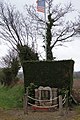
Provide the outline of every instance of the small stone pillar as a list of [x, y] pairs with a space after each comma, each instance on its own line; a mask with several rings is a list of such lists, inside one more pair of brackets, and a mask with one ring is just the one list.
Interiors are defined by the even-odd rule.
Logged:
[[[45, 105], [48, 103], [51, 104], [52, 106], [52, 89], [50, 87], [46, 87], [40, 86], [38, 89], [39, 97], [38, 95], [39, 99], [39, 100], [44, 99], [45, 101], [43, 103], [43, 101], [39, 101], [40, 105], [46, 104]], [[48, 102], [46, 100], [48, 100], [48, 96], [49, 98], [50, 101]], [[48, 92], [50, 92], [49, 95], [48, 94]]]
[[[38, 89], [39, 97], [38, 99], [41, 100], [41, 89]], [[40, 106], [41, 105], [41, 101], [39, 101]]]

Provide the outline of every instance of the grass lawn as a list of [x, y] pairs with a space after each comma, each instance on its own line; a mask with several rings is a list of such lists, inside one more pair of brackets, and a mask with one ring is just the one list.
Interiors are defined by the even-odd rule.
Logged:
[[0, 108], [3, 108], [8, 109], [22, 107], [23, 105], [23, 104], [22, 102], [24, 93], [23, 90], [24, 92], [23, 85], [16, 85], [13, 87], [5, 87], [0, 85]]

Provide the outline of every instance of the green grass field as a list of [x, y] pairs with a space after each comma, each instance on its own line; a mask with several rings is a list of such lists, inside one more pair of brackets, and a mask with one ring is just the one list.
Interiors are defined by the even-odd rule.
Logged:
[[24, 90], [23, 85], [16, 85], [13, 87], [5, 87], [0, 85], [0, 108], [10, 109], [13, 108], [19, 108], [23, 106], [23, 100]]

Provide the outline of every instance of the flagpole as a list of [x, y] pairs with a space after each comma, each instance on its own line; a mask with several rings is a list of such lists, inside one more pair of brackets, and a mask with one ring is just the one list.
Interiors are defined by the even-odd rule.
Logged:
[[47, 60], [47, 46], [46, 33], [46, 0], [37, 0], [37, 11], [39, 12], [43, 12], [44, 14], [45, 26], [45, 60]]
[[45, 60], [47, 60], [47, 46], [46, 33], [46, 0], [45, 0], [44, 13], [45, 25]]

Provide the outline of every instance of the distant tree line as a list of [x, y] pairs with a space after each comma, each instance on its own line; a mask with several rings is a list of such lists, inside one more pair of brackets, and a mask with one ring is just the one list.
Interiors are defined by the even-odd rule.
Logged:
[[80, 79], [80, 71], [76, 72], [74, 72], [74, 76], [73, 74], [74, 79], [77, 79], [75, 80]]

